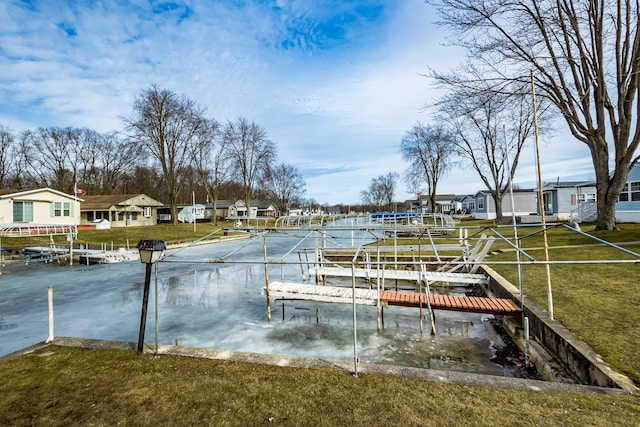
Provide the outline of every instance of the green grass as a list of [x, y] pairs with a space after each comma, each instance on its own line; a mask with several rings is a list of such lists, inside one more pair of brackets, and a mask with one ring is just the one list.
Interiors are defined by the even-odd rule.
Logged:
[[158, 358], [136, 355], [133, 351], [84, 349], [50, 346], [33, 353], [0, 363], [0, 393], [3, 402], [0, 406], [0, 424], [16, 426], [83, 425], [155, 425], [187, 426], [200, 425], [233, 426], [284, 425], [297, 426], [358, 426], [399, 425], [408, 426], [483, 425], [596, 426], [605, 425], [628, 426], [637, 425], [640, 403], [637, 396], [503, 390], [489, 387], [457, 385], [375, 375], [362, 375], [356, 378], [344, 371], [324, 369], [302, 369], [164, 355]]
[[[215, 231], [222, 230], [214, 236], [220, 236], [224, 233], [223, 229], [234, 227], [234, 221], [224, 221], [214, 225], [210, 223], [197, 223], [195, 232], [193, 224], [160, 224], [152, 226], [124, 227], [113, 228], [104, 230], [80, 230], [74, 242], [75, 247], [79, 244], [94, 246], [106, 244], [109, 248], [112, 244], [115, 248], [128, 246], [133, 247], [141, 240], [145, 239], [164, 240], [167, 244], [193, 241], [203, 237]], [[39, 237], [2, 238], [2, 247], [19, 247], [39, 245], [48, 245], [50, 241], [49, 235]], [[60, 235], [52, 237], [56, 243], [67, 244], [66, 236]]]

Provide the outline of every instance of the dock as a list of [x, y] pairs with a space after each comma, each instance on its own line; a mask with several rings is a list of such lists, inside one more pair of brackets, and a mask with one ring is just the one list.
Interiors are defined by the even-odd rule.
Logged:
[[[380, 290], [355, 288], [355, 303], [359, 305], [377, 306], [379, 301], [380, 306], [426, 307], [430, 305], [432, 310], [443, 310], [513, 316], [521, 314], [522, 310], [515, 302], [509, 299], [482, 297], [456, 296], [430, 293], [428, 302], [426, 295], [410, 291], [402, 291]], [[347, 287], [313, 285], [289, 282], [273, 282], [268, 285], [268, 296], [288, 300], [301, 300], [313, 302], [346, 303], [353, 304], [354, 296], [354, 289]], [[267, 293], [267, 286], [262, 290]]]
[[382, 271], [373, 269], [362, 268], [358, 268], [332, 267], [320, 266], [316, 268], [316, 273], [321, 276], [340, 277], [352, 277], [352, 274], [359, 278], [364, 278], [372, 280], [378, 277], [388, 280], [399, 280], [416, 282], [419, 281], [427, 281], [430, 283], [440, 282], [454, 284], [472, 284], [480, 285], [489, 283], [486, 275], [474, 273], [454, 273], [435, 271], [418, 271], [395, 269], [389, 268]]

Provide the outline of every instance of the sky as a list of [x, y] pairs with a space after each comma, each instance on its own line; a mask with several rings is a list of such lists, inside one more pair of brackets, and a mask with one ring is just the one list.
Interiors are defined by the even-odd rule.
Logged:
[[[4, 0], [0, 3], [0, 124], [15, 132], [40, 127], [86, 127], [100, 132], [123, 131], [123, 118], [131, 114], [134, 99], [153, 84], [191, 99], [206, 110], [206, 114], [222, 123], [242, 116], [263, 127], [278, 149], [278, 162], [294, 165], [306, 180], [307, 196], [322, 204], [359, 204], [361, 192], [377, 177], [394, 171], [402, 176], [408, 165], [400, 157], [401, 138], [415, 123], [434, 123], [429, 110], [424, 108], [440, 95], [426, 75], [429, 67], [439, 71], [452, 71], [463, 59], [463, 51], [446, 45], [447, 32], [435, 24], [438, 18], [434, 10], [422, 0], [201, 0], [159, 1], [137, 0], [68, 1]], [[593, 169], [587, 147], [558, 131], [554, 136], [539, 142], [543, 180], [592, 179]], [[472, 194], [485, 188], [479, 178], [466, 166], [452, 171], [438, 183], [439, 194]], [[531, 144], [523, 153], [514, 183], [524, 188], [536, 185], [535, 153]], [[396, 199], [401, 202], [416, 195], [400, 179]]]

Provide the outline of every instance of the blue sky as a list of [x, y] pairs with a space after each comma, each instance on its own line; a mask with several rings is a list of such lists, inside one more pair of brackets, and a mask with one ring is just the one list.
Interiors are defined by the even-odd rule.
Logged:
[[[191, 98], [221, 123], [242, 116], [261, 125], [279, 148], [279, 161], [296, 165], [307, 181], [307, 196], [321, 203], [360, 203], [359, 193], [367, 188], [372, 178], [394, 171], [402, 175], [406, 167], [399, 154], [400, 138], [418, 121], [430, 123], [430, 115], [421, 108], [439, 95], [424, 75], [428, 66], [441, 71], [451, 70], [462, 60], [462, 52], [444, 45], [446, 34], [433, 23], [437, 20], [434, 10], [420, 0], [338, 0], [142, 1], [28, 1], [4, 0], [0, 7], [0, 123], [15, 131], [50, 126], [83, 126], [103, 132], [122, 129], [122, 117], [130, 114], [132, 102], [141, 90], [154, 84]], [[557, 137], [541, 143], [542, 168], [545, 179], [593, 176], [587, 149], [581, 144]], [[439, 183], [439, 193], [473, 193], [484, 186], [468, 169], [453, 171]], [[533, 152], [530, 147], [524, 155], [515, 182], [532, 185], [536, 178]], [[404, 182], [399, 182], [398, 200], [410, 197]]]

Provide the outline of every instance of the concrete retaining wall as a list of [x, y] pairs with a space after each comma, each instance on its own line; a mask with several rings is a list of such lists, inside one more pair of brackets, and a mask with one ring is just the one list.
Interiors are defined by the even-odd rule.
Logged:
[[[555, 320], [551, 319], [548, 312], [532, 301], [528, 300], [525, 295], [524, 315], [528, 318], [530, 339], [534, 339], [538, 342], [574, 377], [582, 384], [604, 387], [622, 388], [628, 391], [638, 391], [631, 380], [627, 377], [614, 371], [591, 347], [577, 338], [571, 331]], [[483, 270], [489, 275], [490, 280], [486, 290], [498, 298], [510, 298], [519, 304], [520, 300], [519, 290], [495, 271], [487, 266], [482, 266]]]

